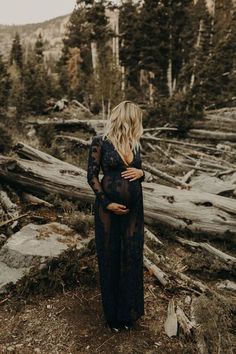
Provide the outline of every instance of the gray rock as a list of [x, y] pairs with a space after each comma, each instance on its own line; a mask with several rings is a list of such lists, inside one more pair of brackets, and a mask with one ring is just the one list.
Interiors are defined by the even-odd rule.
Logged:
[[55, 257], [57, 257], [71, 246], [75, 246], [78, 251], [78, 255], [82, 255], [87, 249], [89, 243], [93, 237], [83, 238], [66, 225], [60, 224], [55, 222], [42, 225], [28, 224], [19, 231], [11, 236], [4, 244], [0, 251], [0, 293], [5, 292], [5, 286], [11, 282], [15, 283], [31, 270], [30, 269], [37, 264], [39, 270], [43, 268], [48, 261]]

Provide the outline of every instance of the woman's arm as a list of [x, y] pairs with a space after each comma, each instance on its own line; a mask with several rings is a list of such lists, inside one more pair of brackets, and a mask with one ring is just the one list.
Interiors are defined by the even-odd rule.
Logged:
[[145, 173], [142, 167], [142, 164], [141, 151], [139, 146], [139, 154], [140, 160], [140, 164], [139, 168], [142, 169], [143, 173], [143, 176], [140, 177], [140, 181], [143, 182], [145, 178]]
[[99, 175], [101, 159], [101, 141], [99, 137], [95, 136], [92, 140], [89, 150], [88, 162], [87, 171], [87, 181], [93, 190], [95, 194], [99, 199], [104, 209], [106, 209], [107, 205], [111, 203], [111, 202], [106, 196], [102, 188], [101, 184], [99, 180]]
[[140, 181], [143, 182], [145, 178], [145, 172], [142, 168], [141, 166], [141, 168], [143, 172], [143, 176], [141, 176]]

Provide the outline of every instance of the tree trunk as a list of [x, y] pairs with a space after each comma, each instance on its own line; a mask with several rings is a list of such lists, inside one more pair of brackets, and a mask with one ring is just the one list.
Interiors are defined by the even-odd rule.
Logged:
[[[236, 243], [236, 200], [204, 192], [183, 190], [173, 188], [159, 184], [142, 182], [143, 188], [145, 222], [153, 224], [157, 224], [161, 223], [177, 229], [188, 230], [194, 233], [206, 233], [213, 236], [224, 237], [228, 237], [231, 241]], [[10, 158], [0, 156], [0, 179], [4, 179], [14, 185], [19, 185], [29, 192], [36, 192], [41, 195], [47, 193], [54, 193], [59, 194], [67, 198], [72, 198], [91, 203], [94, 201], [94, 193], [88, 184], [85, 176], [86, 172], [72, 165], [61, 162], [49, 163]]]

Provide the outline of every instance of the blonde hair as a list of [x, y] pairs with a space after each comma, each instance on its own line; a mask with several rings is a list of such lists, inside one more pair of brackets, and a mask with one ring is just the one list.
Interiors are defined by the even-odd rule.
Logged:
[[129, 101], [123, 101], [113, 108], [105, 126], [103, 137], [103, 139], [106, 137], [112, 142], [116, 150], [123, 156], [129, 151], [129, 149], [136, 151], [140, 145], [140, 138], [143, 132], [142, 120], [143, 116], [143, 112], [141, 108], [133, 102]]

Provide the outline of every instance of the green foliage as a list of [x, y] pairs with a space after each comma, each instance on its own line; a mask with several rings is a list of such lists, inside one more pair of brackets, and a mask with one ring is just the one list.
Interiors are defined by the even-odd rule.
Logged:
[[47, 125], [48, 126], [43, 126], [38, 128], [37, 133], [37, 135], [39, 139], [41, 144], [49, 148], [52, 146], [56, 134], [55, 130], [53, 126]]
[[230, 17], [228, 17], [228, 24], [224, 26], [224, 30], [221, 36], [218, 32], [218, 40], [211, 49], [211, 51], [207, 58], [196, 73], [196, 82], [193, 88], [193, 91], [195, 95], [202, 98], [206, 106], [215, 107], [223, 107], [227, 105], [232, 105], [235, 98], [236, 76], [236, 63], [234, 59], [236, 48], [236, 10], [234, 9], [231, 13]]
[[47, 72], [43, 60], [41, 51], [39, 51], [38, 45], [30, 55], [28, 61], [25, 66], [23, 76], [24, 94], [25, 110], [33, 114], [42, 114], [44, 109], [46, 108], [46, 102], [48, 98], [50, 98], [52, 91], [51, 83], [51, 79]]
[[42, 62], [44, 57], [43, 53], [44, 49], [44, 45], [43, 40], [41, 33], [38, 36], [37, 40], [35, 44], [35, 55], [38, 62]]
[[16, 32], [15, 37], [13, 41], [10, 56], [10, 65], [16, 64], [21, 70], [23, 66], [23, 52], [22, 47], [20, 41], [20, 37], [18, 32]]
[[[67, 37], [63, 40], [64, 44], [62, 55], [57, 65], [59, 76], [60, 84], [65, 93], [71, 98], [75, 98], [82, 102], [86, 102], [90, 101], [89, 96], [92, 96], [93, 104], [99, 104], [103, 96], [104, 100], [109, 98], [111, 92], [108, 79], [110, 76], [111, 82], [117, 82], [116, 74], [112, 68], [111, 51], [106, 42], [112, 37], [112, 32], [108, 26], [108, 20], [105, 14], [105, 1], [98, 2], [82, 1], [77, 1], [78, 6], [72, 13], [68, 27]], [[92, 61], [91, 44], [96, 44], [98, 58], [96, 75], [94, 72]], [[107, 80], [103, 81], [106, 76]]]
[[[119, 24], [120, 30], [120, 63], [124, 66], [126, 70], [126, 74], [125, 79], [127, 88], [131, 87], [136, 88], [136, 93], [139, 86], [139, 71], [140, 69], [139, 64], [140, 58], [141, 52], [140, 54], [141, 47], [139, 38], [140, 36], [140, 21], [138, 9], [138, 4], [133, 4], [132, 0], [123, 4], [120, 8]], [[132, 21], [129, 20], [132, 18]]]
[[1, 121], [4, 117], [5, 111], [7, 109], [8, 105], [9, 93], [10, 95], [11, 82], [9, 73], [7, 72], [7, 68], [2, 58], [2, 55], [0, 55], [0, 119]]
[[9, 72], [11, 79], [12, 84], [11, 87], [9, 100], [9, 104], [12, 106], [16, 107], [16, 119], [18, 123], [21, 122], [22, 116], [23, 116], [25, 111], [24, 102], [24, 87], [22, 77], [22, 69], [20, 69], [18, 65], [14, 62], [9, 68]]
[[154, 126], [158, 124], [159, 125], [163, 124], [167, 122], [177, 127], [179, 136], [184, 137], [189, 128], [191, 127], [193, 120], [197, 120], [203, 118], [203, 105], [201, 100], [197, 100], [195, 96], [193, 96], [191, 90], [186, 93], [181, 92], [177, 92], [171, 97], [156, 97], [154, 104], [148, 111], [149, 119], [148, 118], [149, 124]]
[[38, 64], [33, 56], [28, 62], [25, 68], [23, 82], [24, 80], [24, 87], [25, 99], [26, 111], [37, 114], [43, 113], [42, 112], [45, 107], [46, 101], [49, 96], [48, 83], [48, 77], [44, 67]]
[[167, 72], [170, 56], [170, 26], [169, 1], [160, 1], [154, 2], [150, 0], [145, 0], [140, 12], [139, 37], [140, 57], [140, 61], [139, 65], [141, 69], [153, 72], [155, 75], [155, 80], [152, 81], [160, 93], [166, 95], [168, 94], [167, 79]]

